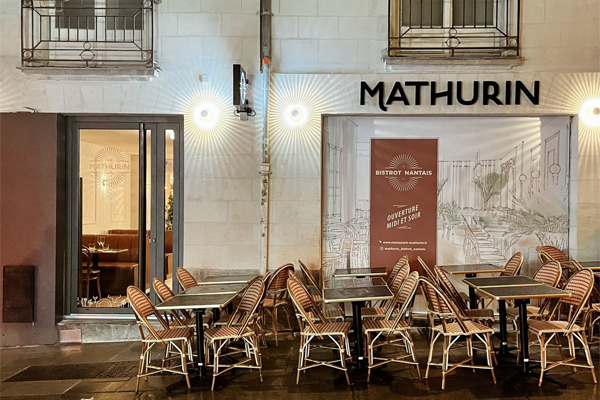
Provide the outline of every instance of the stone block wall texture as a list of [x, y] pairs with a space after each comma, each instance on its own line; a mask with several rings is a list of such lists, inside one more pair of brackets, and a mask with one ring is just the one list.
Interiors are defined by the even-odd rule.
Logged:
[[[393, 82], [397, 80], [542, 80], [543, 105], [536, 107], [455, 106], [392, 107], [387, 114], [536, 115], [543, 113], [576, 114], [585, 98], [600, 97], [600, 0], [529, 0], [522, 2], [522, 66], [507, 68], [448, 67], [445, 72], [428, 69], [406, 72], [392, 72], [381, 59], [387, 40], [387, 0], [273, 0], [271, 116], [270, 138], [272, 171], [270, 214], [271, 221], [270, 268], [302, 258], [311, 268], [319, 268], [321, 213], [321, 115], [334, 113], [381, 114], [375, 104], [360, 107], [357, 99], [360, 80]], [[262, 97], [259, 52], [259, 0], [168, 0], [156, 5], [156, 58], [162, 71], [158, 77], [147, 81], [121, 80], [102, 75], [88, 78], [65, 76], [61, 77], [25, 74], [16, 68], [20, 66], [20, 9], [17, 0], [0, 0], [0, 112], [15, 112], [30, 106], [42, 112], [73, 113], [169, 113], [185, 115], [185, 266], [194, 269], [256, 269], [260, 263], [259, 180]], [[581, 257], [600, 258], [599, 234], [600, 164], [600, 132], [579, 126], [579, 176], [573, 183], [578, 195], [576, 237], [571, 250]], [[258, 116], [242, 122], [232, 114], [231, 64], [240, 62], [250, 74], [250, 101]], [[203, 102], [217, 104], [221, 121], [212, 129], [199, 129], [192, 121], [193, 109]], [[282, 118], [287, 106], [300, 102], [306, 103], [311, 120], [302, 129], [287, 128]]]

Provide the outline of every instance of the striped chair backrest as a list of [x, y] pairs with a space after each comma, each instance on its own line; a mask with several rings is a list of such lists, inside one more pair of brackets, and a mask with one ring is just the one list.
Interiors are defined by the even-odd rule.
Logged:
[[453, 301], [461, 311], [463, 315], [466, 308], [462, 299], [459, 293], [451, 281], [446, 273], [443, 269], [436, 265], [434, 269], [442, 288], [449, 297], [451, 301]]
[[386, 283], [390, 286], [394, 279], [397, 274], [402, 267], [403, 265], [408, 263], [408, 256], [404, 255], [397, 261], [390, 273], [387, 279]]
[[182, 267], [178, 268], [177, 269], [177, 276], [180, 286], [185, 290], [198, 285], [198, 283], [196, 279], [191, 275], [191, 273]]
[[288, 278], [290, 272], [294, 273], [294, 268], [293, 264], [289, 263], [278, 268], [273, 274], [269, 282], [268, 287], [268, 291], [277, 291], [285, 289]]
[[314, 333], [319, 333], [308, 313], [311, 312], [319, 318], [320, 322], [325, 323], [327, 321], [320, 310], [315, 304], [309, 292], [302, 282], [294, 275], [291, 275], [287, 282], [287, 289], [292, 301], [301, 317], [302, 320], [311, 328]]
[[446, 322], [457, 322], [463, 332], [467, 332], [467, 329], [455, 304], [449, 300], [438, 285], [432, 280], [426, 277], [420, 277], [419, 281], [425, 294], [430, 310], [434, 311], [441, 314], [440, 317], [445, 330]]
[[557, 261], [561, 262], [568, 261], [568, 258], [565, 253], [556, 247], [554, 246], [546, 245], [539, 248], [538, 253], [538, 258], [541, 264], [543, 264], [549, 261]]
[[400, 268], [394, 279], [391, 283], [390, 288], [393, 294], [396, 294], [400, 289], [404, 281], [409, 274], [410, 270], [410, 267], [408, 263], [406, 263]]
[[152, 303], [145, 293], [135, 286], [129, 286], [127, 289], [127, 294], [128, 300], [134, 310], [137, 320], [153, 335], [155, 339], [158, 339], [156, 332], [148, 320], [149, 315], [154, 315], [157, 319], [164, 329], [168, 329], [168, 324], [157, 311]]
[[504, 271], [499, 276], [514, 276], [518, 275], [523, 261], [523, 256], [521, 252], [517, 252], [510, 258], [506, 265]]
[[581, 312], [587, 305], [587, 303], [592, 291], [594, 283], [594, 276], [591, 270], [581, 270], [572, 275], [563, 290], [571, 293], [571, 297], [562, 299], [559, 303], [567, 304], [567, 305], [571, 306], [570, 313], [569, 323], [566, 329], [571, 329], [576, 322]]
[[412, 271], [404, 281], [399, 291], [395, 300], [396, 307], [392, 307], [387, 310], [386, 314], [385, 319], [389, 319], [392, 318], [394, 308], [399, 309], [399, 314], [396, 318], [402, 319], [406, 311], [410, 305], [413, 297], [416, 292], [416, 289], [419, 282], [419, 275], [417, 271]]
[[432, 270], [424, 261], [420, 256], [416, 256], [418, 261], [421, 265], [425, 275], [427, 277], [433, 281], [435, 282], [437, 279], [437, 278]]
[[264, 295], [265, 287], [263, 280], [259, 277], [251, 281], [243, 296], [230, 321], [230, 327], [235, 321], [239, 321], [240, 327], [238, 333], [238, 337], [242, 335], [259, 306], [259, 304]]
[[165, 301], [173, 297], [174, 295], [170, 288], [162, 281], [155, 277], [152, 282], [153, 287], [156, 293], [160, 300], [164, 302]]
[[561, 278], [562, 272], [562, 267], [558, 261], [550, 261], [541, 266], [532, 278], [535, 280], [549, 286], [556, 287]]

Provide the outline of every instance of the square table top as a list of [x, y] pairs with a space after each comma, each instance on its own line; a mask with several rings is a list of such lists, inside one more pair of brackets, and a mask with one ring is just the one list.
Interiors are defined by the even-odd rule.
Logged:
[[533, 286], [499, 286], [480, 288], [476, 290], [487, 297], [497, 300], [511, 300], [522, 299], [545, 298], [559, 298], [570, 297], [571, 293], [552, 287], [545, 285], [537, 285]]
[[383, 276], [387, 274], [387, 267], [368, 267], [366, 268], [344, 268], [336, 269], [333, 274], [334, 277], [352, 277], [375, 276]]
[[250, 274], [246, 275], [239, 275], [217, 276], [213, 276], [205, 278], [198, 282], [199, 285], [204, 285], [227, 284], [245, 284], [249, 282], [253, 279], [259, 275], [257, 274]]
[[347, 302], [370, 301], [386, 300], [393, 298], [392, 292], [390, 290], [386, 285], [379, 285], [375, 286], [365, 286], [324, 289], [323, 299], [325, 303]]
[[595, 260], [597, 261], [582, 261], [578, 262], [581, 267], [585, 269], [598, 270], [600, 270], [600, 260]]
[[156, 306], [156, 310], [167, 310], [190, 309], [222, 308], [234, 300], [237, 295], [238, 294], [235, 293], [231, 294], [221, 294], [199, 295], [177, 295], [166, 301], [161, 303]]
[[517, 275], [517, 276], [484, 277], [468, 278], [462, 279], [466, 284], [476, 289], [481, 288], [499, 286], [532, 286], [543, 285], [543, 283], [537, 281], [531, 278], [524, 276]]
[[488, 263], [481, 263], [477, 264], [450, 265], [440, 265], [439, 267], [449, 274], [454, 275], [479, 274], [477, 273], [500, 273], [504, 271], [505, 267], [499, 267], [495, 265]]
[[324, 289], [344, 288], [351, 287], [360, 287], [379, 286], [386, 285], [385, 281], [380, 277], [369, 277], [359, 278], [353, 277], [355, 278], [332, 279], [324, 282]]
[[202, 285], [192, 287], [179, 294], [182, 295], [200, 295], [223, 294], [236, 294], [243, 290], [248, 284], [242, 283], [233, 283], [231, 284], [224, 284]]

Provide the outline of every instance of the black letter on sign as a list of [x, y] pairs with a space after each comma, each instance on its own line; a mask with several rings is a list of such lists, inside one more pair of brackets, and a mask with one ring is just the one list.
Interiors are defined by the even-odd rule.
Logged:
[[478, 100], [479, 94], [479, 81], [474, 81], [473, 84], [473, 95], [471, 100], [464, 100], [463, 95], [463, 82], [458, 80], [457, 85], [457, 100], [459, 104], [464, 105], [471, 105], [475, 104]]
[[535, 80], [534, 85], [534, 92], [533, 96], [521, 81], [516, 81], [515, 86], [515, 104], [520, 105], [521, 93], [522, 91], [529, 100], [530, 100], [533, 105], [539, 105], [539, 96], [540, 82]]
[[379, 82], [372, 90], [365, 81], [361, 81], [360, 105], [365, 105], [365, 92], [369, 94], [372, 98], [377, 93], [379, 97], [379, 108], [383, 111], [387, 111], [387, 107], [383, 104], [384, 88], [384, 82]]
[[[402, 101], [405, 106], [411, 105], [406, 97], [406, 96], [401, 83], [400, 82], [396, 82], [393, 87], [393, 88], [390, 93], [386, 102], [386, 106], [391, 104], [395, 101]], [[396, 94], [398, 91], [399, 95], [397, 96]]]
[[425, 81], [407, 81], [406, 83], [405, 81], [405, 86], [414, 86], [415, 88], [415, 105], [421, 105], [421, 88], [429, 85], [429, 82]]
[[[483, 104], [488, 105], [490, 100], [499, 105], [503, 105], [501, 101], [497, 97], [499, 93], [499, 86], [497, 82], [491, 81], [483, 81]], [[492, 93], [488, 92], [491, 87], [493, 89]]]
[[448, 80], [447, 85], [447, 91], [441, 92], [436, 92], [436, 82], [432, 80], [431, 84], [430, 105], [436, 105], [436, 99], [442, 97], [447, 97], [446, 104], [451, 106], [453, 103], [452, 93], [453, 91], [453, 82]]

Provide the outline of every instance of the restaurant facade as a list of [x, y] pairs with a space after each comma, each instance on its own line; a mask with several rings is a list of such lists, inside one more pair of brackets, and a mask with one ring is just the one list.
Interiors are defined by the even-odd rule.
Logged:
[[[2, 321], [2, 346], [94, 340], [68, 327], [68, 322], [132, 318], [123, 295], [129, 283], [148, 290], [152, 277], [173, 281], [175, 268], [184, 267], [199, 276], [271, 271], [284, 264], [301, 260], [324, 280], [339, 266], [392, 266], [402, 255], [409, 254], [412, 267], [419, 255], [430, 264], [486, 262], [502, 265], [517, 251], [524, 253], [523, 274], [531, 276], [538, 266], [537, 247], [552, 244], [580, 260], [598, 260], [600, 251], [600, 0], [439, 2], [424, 2], [430, 11], [404, 15], [414, 1], [352, 0], [271, 0], [266, 10], [272, 15], [267, 29], [259, 0], [135, 2], [151, 29], [149, 40], [139, 40], [138, 64], [127, 64], [107, 42], [127, 42], [127, 22], [96, 13], [95, 28], [80, 26], [81, 14], [58, 18], [68, 7], [58, 0], [51, 12], [35, 3], [0, 0], [0, 105], [2, 196], [1, 266], [35, 265], [32, 320]], [[96, 31], [95, 39], [70, 40], [73, 31]], [[93, 255], [96, 246], [113, 249], [114, 253]], [[32, 26], [55, 32], [36, 36]], [[91, 248], [82, 261], [81, 245]], [[12, 286], [3, 274], [3, 290]], [[90, 272], [100, 266], [100, 277]]]

